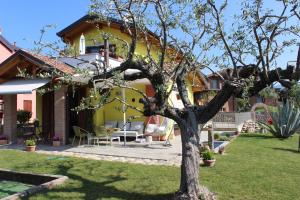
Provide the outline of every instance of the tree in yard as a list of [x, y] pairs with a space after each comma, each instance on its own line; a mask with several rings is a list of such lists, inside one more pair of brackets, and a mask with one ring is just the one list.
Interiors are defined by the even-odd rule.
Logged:
[[[295, 44], [299, 29], [296, 22], [292, 19], [298, 15], [298, 6], [296, 1], [278, 1], [274, 2], [281, 10], [272, 11], [266, 8], [263, 1], [242, 2], [242, 12], [237, 14], [231, 31], [226, 32], [228, 29], [224, 23], [224, 12], [227, 6], [227, 1], [217, 5], [214, 1], [159, 1], [100, 1], [94, 0], [91, 6], [91, 12], [108, 21], [110, 17], [121, 19], [124, 23], [125, 31], [131, 36], [131, 44], [129, 44], [126, 60], [118, 67], [94, 77], [93, 80], [112, 79], [114, 83], [122, 84], [122, 87], [129, 87], [126, 83], [118, 81], [120, 72], [130, 69], [134, 69], [138, 72], [128, 75], [124, 74], [121, 79], [128, 81], [146, 78], [150, 81], [155, 91], [155, 96], [149, 99], [145, 94], [140, 101], [144, 106], [143, 114], [146, 116], [159, 115], [175, 120], [181, 130], [182, 144], [182, 159], [180, 188], [177, 194], [177, 199], [198, 199], [203, 192], [199, 184], [199, 141], [200, 135], [198, 125], [203, 125], [212, 118], [232, 95], [238, 97], [252, 96], [276, 81], [287, 87], [291, 86], [291, 80], [298, 80], [300, 75], [299, 64], [295, 67], [289, 66], [285, 69], [280, 66], [276, 66], [276, 60], [285, 49]], [[203, 106], [194, 105], [189, 99], [185, 77], [190, 72], [214, 65], [218, 67], [233, 67], [224, 69], [219, 75], [224, 81], [223, 87], [210, 102]], [[183, 109], [172, 108], [168, 103], [168, 98], [171, 90], [177, 88], [184, 105]], [[146, 27], [154, 31], [159, 39], [159, 57], [155, 59], [151, 51], [151, 37], [147, 32]], [[148, 57], [140, 57], [135, 55], [136, 43], [141, 38], [146, 42], [148, 49]], [[216, 56], [211, 56], [214, 51], [218, 52]], [[169, 49], [176, 49], [175, 53]]]
[[[254, 95], [275, 82], [279, 82], [285, 87], [291, 87], [291, 81], [300, 79], [300, 66], [298, 61], [296, 66], [277, 66], [277, 58], [287, 49], [294, 46], [299, 36], [299, 23], [296, 19], [299, 15], [299, 4], [296, 0], [289, 1], [285, 0], [273, 2], [276, 10], [268, 9], [263, 0], [242, 1], [234, 16], [232, 26], [224, 22], [230, 18], [225, 12], [228, 5], [227, 1], [217, 3], [212, 0], [205, 1], [189, 0], [185, 1], [169, 0], [92, 0], [90, 10], [91, 14], [98, 16], [100, 20], [104, 20], [108, 22], [113, 18], [121, 20], [124, 26], [124, 31], [131, 37], [131, 44], [120, 40], [127, 48], [125, 60], [120, 66], [112, 69], [99, 70], [98, 75], [94, 76], [90, 82], [94, 84], [103, 81], [113, 85], [131, 89], [143, 96], [140, 102], [144, 106], [143, 110], [137, 109], [145, 116], [160, 115], [174, 120], [180, 128], [182, 143], [182, 159], [180, 187], [175, 199], [213, 199], [214, 195], [199, 185], [199, 143], [202, 126], [214, 116], [231, 96], [245, 98]], [[205, 105], [194, 105], [188, 97], [186, 75], [206, 68], [216, 73], [225, 82], [221, 90]], [[150, 98], [136, 88], [132, 88], [127, 82], [139, 79], [148, 79], [155, 91], [154, 96]], [[171, 106], [168, 102], [168, 98], [172, 90], [178, 90], [184, 109], [179, 109]], [[147, 47], [147, 56], [143, 57], [135, 54], [138, 41], [143, 41]], [[101, 95], [99, 102], [100, 106], [109, 102], [107, 89], [100, 88]], [[125, 71], [130, 69], [135, 72], [126, 75]], [[148, 29], [155, 33], [150, 35]], [[155, 37], [157, 42], [153, 42]]]

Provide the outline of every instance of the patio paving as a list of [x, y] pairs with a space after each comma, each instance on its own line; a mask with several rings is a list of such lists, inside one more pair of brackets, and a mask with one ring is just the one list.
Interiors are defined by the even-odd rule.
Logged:
[[[105, 145], [104, 143], [98, 146], [96, 145], [87, 145], [75, 146], [67, 145], [58, 147], [54, 147], [49, 145], [38, 145], [36, 152], [39, 153], [60, 156], [73, 156], [77, 157], [93, 159], [98, 160], [104, 160], [125, 162], [145, 164], [150, 165], [172, 165], [179, 166], [181, 162], [181, 138], [178, 136], [171, 140], [172, 146], [164, 146], [164, 141], [154, 141], [150, 146], [146, 143], [127, 142], [125, 147], [122, 142], [119, 145], [116, 141], [111, 145]], [[25, 145], [10, 144], [12, 145], [6, 145], [0, 146], [0, 149], [14, 149], [21, 150], [25, 149]]]
[[[163, 165], [180, 166], [181, 162], [181, 136], [176, 136], [171, 141], [172, 146], [166, 146], [162, 145], [166, 142], [160, 141], [153, 141], [151, 145], [146, 144], [148, 143], [127, 142], [127, 146], [124, 146], [122, 141], [119, 145], [116, 141], [111, 145], [107, 145], [103, 144], [99, 146], [95, 145], [85, 145], [77, 146], [67, 145], [58, 147], [54, 147], [49, 145], [38, 145], [36, 152], [39, 153], [57, 156], [73, 156], [82, 158], [86, 158], [98, 160], [103, 160], [124, 162], [144, 164], [149, 165]], [[0, 149], [11, 149], [24, 150], [26, 146], [22, 145], [11, 144], [9, 145], [0, 145]], [[201, 141], [207, 140], [207, 135], [204, 131], [201, 135]]]

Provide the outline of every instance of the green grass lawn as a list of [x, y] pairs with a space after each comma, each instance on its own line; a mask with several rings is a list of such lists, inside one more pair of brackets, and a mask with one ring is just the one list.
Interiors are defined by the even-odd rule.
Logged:
[[217, 162], [214, 168], [202, 170], [202, 182], [213, 191], [217, 192], [220, 200], [239, 199], [248, 200], [252, 199], [261, 200], [293, 200], [300, 199], [300, 192], [299, 188], [300, 178], [300, 153], [297, 152], [298, 134], [286, 140], [280, 140], [269, 135], [253, 135], [242, 135], [231, 144], [230, 144], [226, 150], [226, 155], [217, 157]]
[[[174, 167], [156, 166], [148, 166], [114, 162], [98, 161], [74, 158], [61, 158], [32, 153], [8, 150], [0, 150], [0, 168], [5, 168], [20, 171], [27, 171], [39, 173], [45, 173], [67, 175], [70, 179], [63, 185], [55, 188], [49, 191], [31, 197], [30, 199], [149, 199], [153, 200], [158, 199], [171, 199], [173, 194], [177, 190], [179, 183], [179, 168]], [[230, 144], [226, 150], [226, 155], [218, 156], [216, 166], [212, 168], [201, 168], [201, 179], [202, 183], [218, 194], [219, 200], [234, 199], [252, 199], [259, 200], [264, 199], [277, 200], [293, 200], [300, 199], [300, 192], [299, 188], [300, 178], [300, 154], [296, 152], [298, 137], [295, 136], [287, 140], [279, 140], [267, 135], [242, 135]]]

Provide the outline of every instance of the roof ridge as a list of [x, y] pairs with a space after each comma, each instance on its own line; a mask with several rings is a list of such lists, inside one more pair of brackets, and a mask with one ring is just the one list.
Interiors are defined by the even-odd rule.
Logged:
[[10, 51], [14, 52], [18, 50], [19, 48], [9, 42], [4, 36], [0, 34], [0, 42], [6, 46]]

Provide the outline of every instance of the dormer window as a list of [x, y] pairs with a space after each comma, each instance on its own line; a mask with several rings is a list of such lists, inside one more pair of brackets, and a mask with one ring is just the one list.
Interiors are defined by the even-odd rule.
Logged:
[[220, 89], [220, 85], [218, 80], [217, 79], [213, 79], [210, 81], [210, 85], [211, 89]]

